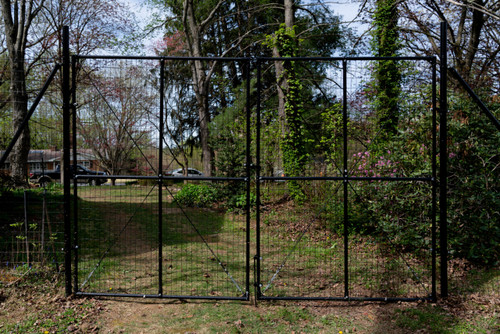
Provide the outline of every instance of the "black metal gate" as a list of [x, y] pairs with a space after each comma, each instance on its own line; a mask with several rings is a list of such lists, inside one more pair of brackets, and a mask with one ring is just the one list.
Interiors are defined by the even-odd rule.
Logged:
[[[192, 151], [197, 149], [192, 142], [198, 135], [193, 124], [202, 124], [202, 116], [186, 112], [196, 105], [195, 87], [183, 78], [169, 76], [169, 70], [177, 66], [186, 66], [189, 61], [230, 63], [246, 76], [240, 96], [248, 101], [242, 105], [243, 110], [248, 110], [249, 74], [249, 59], [187, 59], [156, 57], [86, 57], [74, 56], [72, 61], [73, 71], [73, 139], [74, 146], [72, 164], [76, 174], [73, 178], [74, 286], [77, 295], [131, 296], [157, 298], [238, 299], [247, 300], [249, 296], [250, 212], [250, 127], [249, 112], [241, 124], [242, 144], [235, 149], [239, 155], [244, 157], [239, 170], [213, 176], [205, 175], [194, 168], [202, 166]], [[202, 202], [216, 195], [212, 189], [232, 188], [244, 201], [236, 213], [216, 204], [206, 207]], [[110, 175], [94, 175], [85, 169], [104, 168], [112, 171]], [[81, 161], [100, 161], [100, 166], [79, 166]], [[217, 82], [209, 84], [225, 90], [223, 83]], [[229, 120], [218, 120], [222, 127]], [[183, 165], [185, 172], [174, 169]], [[227, 70], [223, 65], [218, 70]]]
[[[258, 116], [257, 125], [257, 214], [255, 276], [257, 299], [366, 300], [412, 300], [436, 298], [436, 222], [438, 186], [437, 179], [436, 58], [404, 58], [332, 58], [258, 59]], [[283, 129], [273, 111], [281, 108], [276, 104], [278, 92], [263, 86], [261, 78], [277, 62], [291, 62], [302, 80], [318, 90], [302, 94], [314, 97], [304, 103], [302, 125], [312, 135], [303, 140], [308, 149], [298, 169], [301, 174], [289, 175], [285, 161]], [[389, 61], [398, 68], [402, 81], [398, 106], [399, 126], [391, 137], [377, 123], [376, 93], [372, 85], [373, 68]], [[309, 108], [322, 111], [314, 115], [308, 112]], [[320, 67], [322, 71], [309, 71], [313, 66]], [[415, 124], [426, 125], [418, 130]]]
[[[436, 298], [437, 130], [436, 107], [436, 59], [432, 57], [418, 58], [333, 58], [259, 59], [73, 56], [73, 152], [71, 165], [76, 172], [73, 176], [74, 291], [79, 295], [131, 296], [157, 298], [249, 299], [250, 280], [254, 281], [257, 299], [375, 300], [415, 300]], [[226, 124], [232, 124], [233, 129], [209, 145], [219, 145], [220, 150], [212, 149], [218, 159], [227, 151], [237, 162], [227, 169], [216, 166], [217, 176], [171, 171], [183, 165], [187, 172], [198, 173], [202, 162], [195, 157], [204, 154], [192, 141], [200, 136], [196, 129], [204, 120], [201, 112], [194, 114], [185, 112], [200, 106], [194, 84], [169, 74], [168, 67], [183, 66], [193, 61], [233, 65], [217, 69], [229, 76], [236, 71], [244, 79], [229, 108], [227, 101], [205, 101], [204, 108], [226, 108], [227, 113], [210, 121], [210, 131], [224, 134]], [[275, 62], [293, 61], [310, 90], [303, 93], [305, 98], [303, 126], [310, 135], [303, 140], [308, 152], [300, 167], [301, 174], [290, 174], [285, 162], [283, 143], [283, 127], [276, 84], [262, 78], [274, 74]], [[378, 125], [370, 76], [375, 65], [385, 61], [395, 62], [400, 70], [402, 81], [398, 109], [400, 126], [391, 138], [385, 135]], [[83, 161], [100, 161], [112, 175], [98, 175], [88, 171], [104, 166], [78, 166]], [[207, 83], [209, 89], [228, 90], [222, 79]], [[213, 189], [231, 192], [231, 196], [217, 203]], [[252, 245], [254, 249], [254, 276], [250, 275], [250, 256]], [[251, 77], [256, 77], [256, 87], [251, 87]], [[322, 70], [310, 71], [311, 66]]]

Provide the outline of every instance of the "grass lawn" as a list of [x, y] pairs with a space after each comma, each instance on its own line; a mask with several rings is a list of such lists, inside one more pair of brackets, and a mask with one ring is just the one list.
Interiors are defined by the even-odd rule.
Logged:
[[314, 302], [258, 302], [255, 306], [253, 302], [163, 300], [125, 298], [119, 299], [65, 298], [63, 292], [63, 277], [37, 269], [21, 277], [21, 272], [1, 272], [0, 277], [0, 333], [222, 333], [423, 333], [499, 333], [500, 298], [498, 290], [500, 270], [480, 271], [468, 270], [460, 280], [452, 280], [452, 293], [448, 299], [441, 299], [436, 304], [424, 303]]
[[[64, 298], [64, 275], [53, 272], [54, 268], [21, 266], [0, 269], [0, 333], [284, 333], [494, 333], [499, 332], [500, 292], [500, 268], [482, 269], [460, 260], [452, 260], [450, 264], [450, 297], [434, 303], [423, 302], [415, 303], [268, 301], [210, 301], [181, 299], [105, 298]], [[241, 297], [245, 291], [246, 219], [240, 212], [217, 208], [183, 208], [174, 203], [171, 192], [164, 190], [161, 229], [159, 223], [158, 189], [154, 186], [79, 187], [78, 287], [83, 292], [157, 295], [159, 287], [158, 267], [162, 266], [163, 295]], [[331, 233], [325, 233], [310, 211], [295, 208], [285, 203], [264, 208], [262, 216], [263, 226], [261, 233], [262, 278], [266, 296], [343, 296], [343, 241]], [[350, 243], [351, 293], [363, 296], [382, 294], [401, 296], [428, 292], [427, 281], [416, 282], [413, 278], [429, 276], [427, 263], [414, 256], [399, 254], [370, 238], [353, 236]], [[255, 233], [252, 222], [250, 255], [255, 254]], [[252, 261], [250, 283], [255, 281]], [[250, 285], [251, 296], [255, 296], [254, 287]], [[162, 238], [157, 237], [161, 230]]]

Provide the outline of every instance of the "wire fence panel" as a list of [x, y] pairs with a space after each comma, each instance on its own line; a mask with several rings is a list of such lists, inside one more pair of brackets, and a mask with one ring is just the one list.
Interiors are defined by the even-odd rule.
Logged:
[[[0, 154], [2, 158], [11, 144], [14, 135], [38, 97], [39, 102], [31, 117], [30, 122], [11, 152], [7, 157], [4, 165], [0, 167], [0, 250], [0, 269], [15, 268], [22, 274], [36, 265], [49, 265], [58, 271], [62, 270], [63, 221], [62, 212], [63, 198], [60, 193], [59, 184], [40, 184], [39, 179], [46, 171], [55, 169], [60, 163], [62, 142], [62, 122], [59, 73], [54, 59], [26, 59], [25, 67], [30, 69], [26, 78], [27, 83], [24, 87], [23, 81], [17, 81], [10, 68], [8, 58], [5, 54], [0, 61]], [[21, 180], [31, 182], [32, 189], [16, 189], [16, 183], [11, 177], [11, 168], [17, 156], [24, 156], [27, 163], [21, 166]], [[55, 75], [53, 81], [48, 80], [52, 72]], [[45, 95], [38, 94], [45, 88]], [[24, 148], [19, 145], [22, 141]]]
[[[195, 87], [192, 81], [177, 73], [190, 66], [188, 61], [161, 59], [119, 59], [79, 58], [78, 69], [76, 136], [80, 150], [87, 149], [96, 157], [106, 175], [76, 175], [75, 180], [89, 180], [89, 186], [79, 186], [74, 190], [77, 195], [75, 218], [77, 224], [76, 285], [79, 294], [120, 295], [174, 298], [211, 298], [248, 299], [248, 226], [249, 222], [247, 196], [249, 168], [245, 168], [249, 152], [248, 118], [245, 85], [242, 79], [242, 90], [221, 100], [212, 99], [204, 110], [200, 110]], [[226, 90], [227, 83], [218, 79], [210, 81], [209, 90]], [[237, 63], [221, 64], [217, 69], [222, 74]], [[205, 154], [212, 154], [209, 160], [213, 165], [204, 165]], [[204, 137], [199, 133], [205, 129], [211, 137]], [[100, 179], [106, 182], [102, 187], [95, 186]]]
[[[302, 59], [261, 61], [259, 69], [261, 77], [272, 75], [281, 67], [275, 64], [282, 62], [285, 69], [293, 66], [294, 74], [285, 71], [280, 75], [289, 79], [288, 83], [280, 82], [278, 89], [261, 84], [260, 119], [258, 131], [259, 145], [258, 241], [258, 297], [264, 299], [402, 299], [435, 298], [436, 168], [435, 66], [429, 59], [409, 59], [385, 60], [359, 59], [306, 60]], [[390, 97], [383, 87], [378, 86], [374, 76], [385, 61], [398, 68], [399, 82], [397, 92]], [[294, 103], [294, 75], [300, 75], [300, 104]]]

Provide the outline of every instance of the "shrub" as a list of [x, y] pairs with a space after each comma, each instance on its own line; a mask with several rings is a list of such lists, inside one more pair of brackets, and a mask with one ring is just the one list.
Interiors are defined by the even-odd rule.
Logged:
[[[462, 257], [481, 264], [494, 265], [498, 263], [500, 255], [500, 133], [485, 116], [480, 113], [477, 107], [466, 102], [460, 97], [450, 102], [450, 109], [451, 119], [449, 123], [449, 133], [450, 143], [449, 148], [448, 211], [449, 247], [452, 255]], [[498, 117], [500, 108], [490, 105]]]
[[[486, 265], [496, 265], [500, 256], [500, 161], [500, 134], [486, 117], [479, 112], [478, 108], [457, 95], [450, 97], [450, 120], [448, 126], [448, 162], [449, 166], [448, 189], [448, 246], [451, 256], [464, 258], [476, 263]], [[358, 188], [357, 193], [360, 198], [352, 203], [350, 210], [366, 211], [370, 217], [365, 223], [367, 232], [373, 231], [377, 235], [391, 238], [391, 243], [409, 251], [429, 249], [430, 238], [431, 188], [429, 184], [418, 182], [389, 182], [373, 181]], [[410, 131], [400, 131], [399, 135], [390, 139], [391, 150], [381, 149], [384, 145], [372, 145], [369, 152], [362, 153], [355, 174], [359, 176], [430, 176], [431, 172], [429, 144], [424, 142], [430, 127], [421, 125], [429, 121], [424, 118], [415, 118], [416, 123], [409, 127]]]
[[174, 197], [174, 200], [180, 205], [191, 207], [195, 206], [198, 207], [208, 207], [221, 199], [216, 188], [210, 185], [204, 184], [185, 184]]
[[[230, 209], [245, 209], [247, 201], [246, 202], [247, 197], [246, 192], [238, 194], [237, 194], [230, 197], [227, 201], [226, 206]], [[250, 207], [255, 209], [257, 197], [255, 193], [251, 192], [253, 193], [250, 193]]]

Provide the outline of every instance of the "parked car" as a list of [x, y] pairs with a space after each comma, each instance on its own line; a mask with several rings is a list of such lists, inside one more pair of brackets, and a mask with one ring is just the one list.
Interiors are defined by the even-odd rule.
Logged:
[[[205, 175], [200, 171], [193, 168], [188, 168], [187, 175], [187, 177], [201, 177]], [[184, 169], [180, 168], [172, 171], [167, 172], [166, 175], [167, 176], [182, 177], [184, 177], [183, 170]]]
[[[42, 185], [55, 181], [59, 181], [61, 177], [61, 172], [59, 164], [54, 170], [41, 171], [37, 171], [30, 173], [30, 179], [33, 181]], [[73, 165], [70, 165], [70, 175], [108, 175], [104, 172], [91, 170], [81, 165], [76, 165], [76, 173], [72, 172], [74, 171]], [[107, 178], [78, 178], [79, 182], [82, 182], [97, 186], [107, 182]]]

